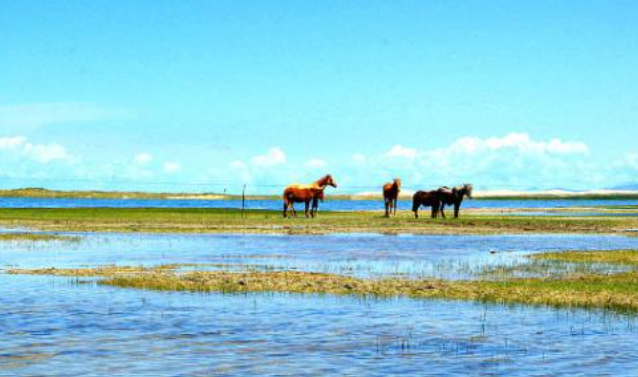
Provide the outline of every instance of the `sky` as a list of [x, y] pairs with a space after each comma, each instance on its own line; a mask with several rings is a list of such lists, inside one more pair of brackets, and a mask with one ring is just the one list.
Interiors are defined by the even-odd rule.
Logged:
[[373, 191], [395, 177], [401, 177], [406, 188], [418, 189], [471, 182], [480, 190], [596, 189], [638, 183], [638, 1], [523, 1], [365, 0], [279, 1], [169, 0], [0, 0], [0, 188], [35, 187], [78, 189], [216, 192], [238, 192], [245, 183], [250, 193], [275, 193], [288, 183], [312, 181], [330, 172], [340, 186], [333, 193]]

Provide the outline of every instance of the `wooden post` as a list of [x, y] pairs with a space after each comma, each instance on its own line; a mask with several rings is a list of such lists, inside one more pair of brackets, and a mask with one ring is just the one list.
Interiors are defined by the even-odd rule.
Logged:
[[242, 198], [242, 202], [241, 215], [242, 219], [244, 216], [245, 202], [245, 198], [246, 184], [243, 185]]

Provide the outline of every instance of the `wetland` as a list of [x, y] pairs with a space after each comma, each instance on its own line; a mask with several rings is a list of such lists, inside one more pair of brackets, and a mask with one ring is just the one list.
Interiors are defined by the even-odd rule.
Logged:
[[[571, 209], [558, 209], [560, 216], [530, 216], [511, 212], [512, 208], [471, 210], [459, 220], [413, 219], [404, 211], [395, 219], [381, 219], [381, 213], [353, 211], [323, 211], [318, 219], [279, 219], [279, 212], [264, 210], [238, 211], [231, 209], [156, 208], [0, 208], [0, 256], [2, 263], [0, 278], [0, 330], [4, 336], [0, 374], [21, 375], [117, 374], [158, 375], [282, 375], [349, 374], [353, 375], [428, 374], [423, 365], [439, 374], [518, 375], [563, 373], [570, 374], [628, 375], [636, 358], [638, 295], [638, 240], [629, 230], [638, 227], [633, 216], [570, 216]], [[636, 208], [596, 207], [596, 211], [632, 211]]]

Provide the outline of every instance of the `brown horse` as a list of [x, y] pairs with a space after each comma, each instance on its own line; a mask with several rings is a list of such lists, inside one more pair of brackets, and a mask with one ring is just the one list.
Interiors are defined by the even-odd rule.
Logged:
[[431, 214], [431, 218], [436, 218], [441, 204], [438, 193], [438, 191], [417, 191], [413, 196], [413, 202], [412, 211], [414, 212], [415, 218], [418, 218], [418, 211], [421, 206], [428, 206], [432, 207]]
[[397, 203], [401, 185], [401, 179], [396, 177], [392, 183], [386, 183], [383, 187], [383, 195], [385, 207], [385, 217], [390, 217], [390, 214], [393, 212], [396, 217]]
[[331, 175], [327, 175], [309, 185], [295, 184], [286, 187], [283, 194], [283, 216], [286, 217], [289, 209], [291, 212], [292, 216], [296, 217], [296, 211], [294, 208], [294, 203], [305, 203], [305, 216], [309, 218], [309, 207], [311, 200], [313, 203], [313, 210], [311, 215], [314, 217], [318, 206], [318, 199], [323, 199], [323, 190], [328, 186], [337, 187], [336, 183], [333, 179]]
[[471, 199], [472, 197], [473, 186], [470, 184], [464, 184], [464, 185], [451, 188], [447, 187], [442, 187], [437, 190], [438, 196], [441, 203], [440, 211], [443, 218], [445, 217], [444, 209], [445, 205], [454, 205], [454, 218], [458, 218], [459, 214], [460, 207], [463, 200], [466, 196]]
[[319, 201], [323, 202], [324, 200], [324, 190], [321, 190], [317, 192], [317, 193], [313, 198], [310, 213], [313, 218], [316, 216], [316, 213], [318, 209], [318, 203]]

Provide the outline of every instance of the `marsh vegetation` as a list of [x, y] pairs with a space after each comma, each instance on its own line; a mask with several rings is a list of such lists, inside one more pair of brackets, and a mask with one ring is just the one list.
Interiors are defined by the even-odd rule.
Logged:
[[[218, 271], [200, 271], [182, 272], [180, 264], [164, 265], [150, 268], [142, 267], [120, 266], [74, 269], [10, 269], [9, 274], [50, 275], [80, 277], [101, 277], [100, 284], [129, 288], [177, 291], [237, 293], [254, 292], [270, 292], [316, 294], [353, 295], [368, 297], [391, 297], [402, 296], [420, 299], [454, 299], [501, 303], [512, 303], [566, 307], [598, 308], [619, 311], [638, 311], [638, 271], [634, 269], [638, 264], [638, 251], [634, 250], [616, 251], [576, 251], [533, 255], [528, 258], [547, 261], [551, 264], [575, 263], [580, 264], [605, 264], [629, 267], [628, 271], [619, 273], [587, 272], [561, 276], [515, 278], [510, 275], [519, 272], [516, 266], [510, 267], [507, 274], [494, 279], [482, 279], [454, 281], [439, 279], [426, 280], [403, 278], [364, 279], [343, 275], [298, 271], [234, 272]], [[525, 274], [534, 274], [534, 266], [527, 265], [522, 269]], [[548, 265], [544, 264], [538, 273], [548, 270]]]
[[304, 218], [283, 219], [279, 211], [257, 210], [248, 210], [243, 213], [235, 209], [189, 208], [0, 208], [0, 225], [7, 227], [24, 227], [50, 231], [119, 232], [169, 232], [192, 233], [280, 233], [303, 234], [356, 233], [375, 233], [398, 234], [404, 233], [425, 234], [492, 234], [515, 233], [615, 233], [638, 229], [638, 217], [629, 215], [623, 216], [560, 216], [518, 216], [514, 214], [502, 215], [495, 211], [484, 212], [479, 215], [467, 215], [459, 219], [415, 219], [410, 212], [399, 211], [396, 218], [384, 218], [382, 212], [323, 212], [315, 219], [309, 220]]

